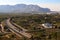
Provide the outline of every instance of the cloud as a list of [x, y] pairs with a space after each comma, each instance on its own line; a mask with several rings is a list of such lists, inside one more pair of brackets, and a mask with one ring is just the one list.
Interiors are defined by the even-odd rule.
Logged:
[[49, 8], [53, 11], [60, 11], [60, 5], [58, 4], [38, 4], [40, 7]]

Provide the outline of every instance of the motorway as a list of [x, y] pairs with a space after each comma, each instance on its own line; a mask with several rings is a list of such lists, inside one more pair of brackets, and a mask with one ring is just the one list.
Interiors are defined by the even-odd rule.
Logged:
[[[25, 31], [28, 31], [27, 30], [21, 27], [19, 28], [15, 26], [10, 22], [10, 19], [8, 19], [6, 20], [6, 24], [11, 32], [11, 31], [14, 33], [18, 36], [21, 37], [21, 35], [27, 38], [31, 38], [32, 35], [30, 33], [27, 33]], [[16, 25], [16, 24], [15, 24]], [[22, 30], [21, 30], [22, 29]], [[25, 30], [25, 31], [24, 31]]]
[[25, 29], [22, 27], [11, 21], [12, 24], [17, 27], [23, 30], [23, 31], [27, 31], [29, 30]]

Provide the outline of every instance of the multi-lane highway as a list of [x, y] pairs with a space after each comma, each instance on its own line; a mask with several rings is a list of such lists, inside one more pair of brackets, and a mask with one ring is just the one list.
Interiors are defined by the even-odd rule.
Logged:
[[[17, 36], [21, 37], [21, 35], [28, 38], [31, 38], [32, 35], [29, 33], [24, 32], [29, 30], [27, 30], [25, 29], [17, 25], [18, 26], [14, 26], [10, 21], [10, 19], [7, 19], [6, 22], [7, 27], [8, 25], [9, 30], [16, 34]], [[15, 25], [16, 25], [16, 24], [15, 23]], [[26, 31], [24, 31], [24, 30], [25, 30]]]

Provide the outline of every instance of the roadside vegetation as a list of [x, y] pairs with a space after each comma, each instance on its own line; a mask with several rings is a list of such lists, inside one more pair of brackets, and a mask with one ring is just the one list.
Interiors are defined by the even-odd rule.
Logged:
[[[36, 40], [58, 40], [60, 39], [59, 37], [60, 37], [59, 33], [60, 33], [60, 32], [57, 32], [56, 31], [57, 29], [60, 30], [60, 14], [54, 14], [56, 15], [50, 14], [52, 15], [46, 14], [33, 14], [35, 15], [25, 16], [18, 16], [12, 17], [12, 21], [17, 24], [26, 29], [30, 31], [29, 32], [33, 34], [33, 38], [35, 39], [36, 37]], [[49, 29], [45, 29], [41, 28], [42, 26], [40, 25], [44, 23], [51, 23], [53, 27], [54, 28]], [[35, 30], [37, 31], [32, 31]], [[59, 36], [56, 35], [58, 34]], [[57, 39], [57, 38], [58, 38], [59, 39]]]
[[[60, 14], [54, 14], [56, 15], [50, 14], [52, 15], [46, 14], [39, 14], [27, 15], [29, 16], [25, 15], [22, 15], [18, 14], [20, 15], [12, 14], [1, 14], [0, 17], [0, 22], [1, 22], [9, 18], [12, 18], [12, 22], [13, 22], [28, 30], [30, 31], [28, 32], [32, 34], [32, 35], [31, 39], [28, 39], [24, 37], [22, 38], [16, 37], [18, 36], [14, 35], [10, 34], [12, 35], [6, 34], [9, 35], [10, 38], [8, 38], [4, 35], [0, 34], [0, 40], [6, 40], [4, 39], [9, 40], [60, 40]], [[41, 24], [45, 24], [43, 23], [51, 23], [53, 26], [53, 28], [49, 29], [51, 28], [47, 29], [43, 29], [43, 28]], [[58, 32], [56, 31], [58, 28]], [[35, 31], [34, 32], [34, 30], [35, 30]]]

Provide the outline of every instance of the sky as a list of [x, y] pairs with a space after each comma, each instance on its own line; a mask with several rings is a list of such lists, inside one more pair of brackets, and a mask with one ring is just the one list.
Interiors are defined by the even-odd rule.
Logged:
[[0, 0], [0, 5], [12, 5], [21, 4], [25, 4], [30, 5], [28, 4], [39, 5], [41, 7], [45, 8], [49, 8], [53, 11], [60, 11], [60, 0]]

